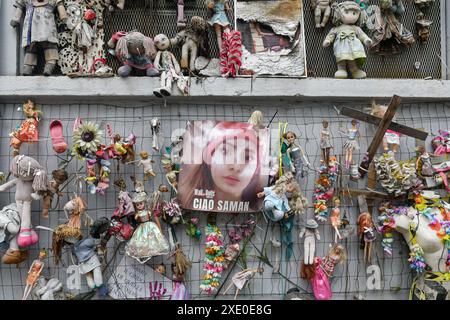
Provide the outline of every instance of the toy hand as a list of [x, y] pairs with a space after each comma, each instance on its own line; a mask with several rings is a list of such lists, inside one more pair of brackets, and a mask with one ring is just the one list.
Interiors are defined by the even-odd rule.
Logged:
[[258, 194], [257, 192], [257, 197], [260, 198], [264, 197], [265, 193], [264, 195], [264, 192], [259, 192]]
[[20, 21], [18, 21], [13, 19], [10, 21], [10, 25], [14, 28], [18, 27], [19, 25], [20, 27]]
[[325, 48], [330, 46], [331, 42], [329, 40], [325, 40], [323, 43], [323, 47]]
[[366, 39], [364, 42], [365, 45], [367, 46], [371, 46], [372, 44], [372, 40], [370, 39]]

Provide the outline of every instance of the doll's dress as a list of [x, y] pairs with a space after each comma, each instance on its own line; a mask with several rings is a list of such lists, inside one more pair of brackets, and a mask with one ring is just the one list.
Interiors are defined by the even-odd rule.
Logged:
[[320, 148], [323, 149], [331, 148], [333, 147], [330, 141], [330, 131], [328, 130], [322, 130], [321, 133], [323, 137], [320, 140]]
[[31, 271], [27, 277], [26, 282], [27, 285], [31, 285], [35, 284], [40, 275], [40, 269], [43, 264], [43, 262], [39, 260], [35, 260], [33, 263], [33, 267], [32, 267]]
[[327, 274], [322, 267], [323, 262], [321, 257], [316, 257], [315, 262], [315, 274], [311, 281], [312, 286], [314, 294], [316, 300], [328, 300], [331, 298], [332, 294], [331, 288]]
[[358, 133], [358, 129], [354, 129], [350, 128], [349, 130], [348, 128], [348, 133], [347, 137], [348, 137], [343, 146], [344, 149], [351, 150], [359, 150], [359, 145], [356, 139], [357, 139]]
[[385, 134], [385, 136], [387, 143], [392, 144], [400, 145], [400, 133], [396, 132], [397, 131], [390, 130], [388, 129]]
[[17, 128], [13, 134], [13, 136], [22, 142], [37, 142], [39, 137], [38, 127], [39, 121], [35, 118], [27, 118], [27, 119], [23, 121], [21, 125]]
[[214, 13], [210, 20], [206, 21], [212, 26], [215, 24], [219, 24], [222, 26], [226, 26], [230, 25], [230, 24], [225, 12], [225, 7], [224, 2], [220, 1], [219, 1], [217, 2], [216, 2], [213, 9]]
[[76, 242], [73, 250], [78, 260], [78, 265], [80, 274], [86, 274], [90, 272], [96, 268], [102, 266], [95, 251], [95, 247], [96, 247], [94, 239], [89, 237]]
[[189, 300], [189, 294], [183, 282], [178, 281], [174, 281], [173, 284], [173, 289], [171, 297], [171, 300]]
[[330, 34], [334, 36], [334, 41], [333, 48], [337, 63], [346, 60], [356, 61], [359, 66], [364, 65], [366, 57], [364, 46], [359, 37], [368, 38], [364, 33], [361, 28], [353, 25], [342, 25], [331, 29]]
[[169, 253], [169, 244], [155, 223], [150, 220], [150, 213], [146, 209], [137, 213], [137, 218], [140, 223], [136, 229], [131, 239], [126, 246], [125, 250], [127, 254], [135, 259], [140, 263], [144, 263], [154, 256], [164, 255]]
[[265, 195], [264, 201], [263, 212], [270, 220], [275, 221], [279, 221], [284, 215], [284, 213], [289, 212], [291, 209], [289, 205], [288, 200], [284, 193], [281, 198], [273, 191], [272, 187], [264, 187], [263, 191]]

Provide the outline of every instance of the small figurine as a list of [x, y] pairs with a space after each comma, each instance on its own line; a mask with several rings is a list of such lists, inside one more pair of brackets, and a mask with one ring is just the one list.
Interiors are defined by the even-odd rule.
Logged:
[[[426, 177], [430, 177], [434, 175], [434, 172], [431, 161], [431, 155], [426, 151], [425, 146], [421, 145], [420, 144], [417, 148], [418, 153], [419, 151], [419, 156], [416, 161], [416, 168], [420, 173], [421, 176]], [[419, 170], [420, 167], [420, 172]]]
[[147, 196], [146, 192], [139, 192], [133, 199], [136, 211], [135, 218], [139, 223], [139, 224], [132, 237], [125, 247], [126, 254], [132, 257], [142, 264], [155, 256], [169, 254], [169, 244], [163, 234], [161, 228], [158, 217], [154, 216], [156, 223], [151, 220], [151, 212], [146, 208]]
[[187, 94], [188, 90], [184, 78], [181, 74], [180, 66], [178, 62], [172, 52], [168, 51], [170, 45], [170, 41], [166, 35], [162, 34], [159, 34], [154, 37], [154, 43], [158, 50], [154, 63], [155, 67], [161, 72], [161, 87], [157, 88], [153, 91], [154, 95], [162, 99], [165, 96], [170, 96], [172, 93], [172, 85], [173, 81], [177, 80], [177, 85], [180, 90], [183, 94]]
[[223, 293], [224, 296], [233, 285], [237, 286], [236, 287], [236, 290], [234, 298], [235, 301], [237, 297], [237, 296], [242, 289], [247, 285], [250, 280], [254, 277], [256, 273], [262, 274], [265, 270], [261, 267], [257, 268], [253, 268], [253, 269], [248, 268], [234, 274], [232, 278], [232, 280], [230, 284], [225, 290]]
[[357, 140], [359, 137], [359, 123], [357, 120], [353, 119], [351, 121], [351, 127], [347, 129], [347, 132], [343, 132], [341, 129], [340, 132], [341, 133], [348, 137], [343, 146], [343, 147], [345, 151], [345, 169], [349, 169], [353, 156], [353, 151], [355, 150], [359, 150], [359, 145]]
[[333, 209], [331, 211], [330, 218], [331, 224], [335, 231], [335, 243], [337, 243], [337, 238], [342, 239], [342, 238], [339, 232], [339, 227], [341, 226], [340, 207], [339, 209], [340, 204], [340, 200], [338, 197], [334, 197], [333, 201], [334, 205]]
[[[395, 131], [388, 129], [385, 134], [383, 138], [383, 149], [386, 154], [391, 148], [393, 152], [396, 153], [400, 144], [400, 136], [401, 134]], [[371, 114], [377, 117], [382, 118], [383, 118], [388, 108], [387, 106], [383, 105], [378, 105], [373, 99], [372, 104], [372, 110]], [[395, 120], [395, 115], [393, 119]]]
[[331, 8], [330, 4], [335, 1], [333, 0], [312, 0], [311, 2], [311, 6], [314, 11], [316, 28], [321, 28], [325, 27], [329, 19], [331, 12]]
[[372, 247], [372, 242], [376, 240], [375, 230], [375, 226], [373, 222], [371, 214], [367, 212], [364, 212], [359, 215], [358, 220], [358, 235], [360, 239], [360, 244], [361, 248], [364, 248], [364, 262], [371, 263]]
[[355, 80], [366, 78], [366, 73], [358, 68], [365, 64], [366, 55], [363, 44], [370, 47], [372, 40], [367, 36], [361, 28], [364, 22], [363, 16], [361, 13], [361, 7], [356, 3], [352, 1], [345, 1], [338, 4], [334, 3], [332, 7], [334, 11], [333, 18], [333, 23], [337, 26], [331, 29], [323, 43], [323, 47], [329, 47], [334, 41], [334, 54], [337, 62], [338, 70], [335, 74], [335, 78], [344, 79], [348, 78], [347, 67]]
[[23, 112], [26, 118], [10, 135], [11, 139], [10, 144], [13, 148], [13, 157], [19, 155], [20, 147], [23, 142], [30, 143], [38, 142], [39, 136], [39, 132], [38, 128], [39, 122], [42, 116], [42, 112], [34, 102], [29, 100], [18, 110]]
[[33, 261], [33, 262], [29, 269], [27, 278], [26, 279], [26, 284], [23, 295], [22, 300], [27, 300], [28, 297], [36, 283], [44, 267], [44, 260], [47, 256], [47, 253], [45, 249], [41, 249], [39, 253], [39, 258]]
[[330, 141], [331, 137], [331, 134], [329, 128], [329, 122], [325, 120], [323, 120], [322, 125], [322, 129], [320, 135], [320, 148], [322, 149], [323, 159], [327, 165], [329, 163], [329, 159], [330, 151], [333, 147], [333, 146]]
[[47, 190], [44, 195], [43, 200], [43, 204], [42, 215], [45, 219], [49, 217], [49, 210], [51, 206], [54, 195], [56, 195], [59, 197], [63, 195], [59, 190], [61, 184], [68, 180], [68, 173], [63, 169], [60, 169], [52, 171], [52, 175], [53, 179], [49, 181]]
[[226, 27], [230, 26], [230, 23], [226, 14], [226, 10], [228, 12], [232, 11], [228, 0], [206, 0], [209, 15], [210, 19], [207, 21], [210, 26], [214, 27], [214, 28], [219, 49], [220, 53], [222, 50], [222, 30]]
[[32, 74], [34, 68], [37, 64], [38, 60], [38, 48], [43, 48], [45, 59], [44, 75], [48, 76], [52, 74], [59, 58], [58, 51], [58, 41], [54, 10], [57, 9], [59, 15], [59, 19], [64, 22], [67, 18], [67, 14], [62, 0], [15, 0], [16, 11], [14, 19], [11, 20], [10, 25], [15, 28], [19, 26], [24, 11], [25, 15], [23, 25], [21, 45], [25, 50], [23, 75], [28, 76]]
[[418, 32], [418, 38], [420, 42], [420, 43], [424, 44], [428, 42], [430, 35], [431, 30], [431, 26], [433, 23], [433, 21], [426, 19], [425, 18], [423, 13], [419, 12], [417, 15], [416, 23], [416, 27]]
[[207, 29], [207, 25], [204, 19], [198, 16], [193, 16], [190, 23], [186, 27], [186, 28], [178, 32], [175, 38], [170, 39], [171, 45], [175, 47], [178, 46], [182, 46], [182, 56], [180, 62], [181, 69], [188, 69], [192, 72], [196, 72], [195, 63], [196, 57], [202, 54], [201, 53], [206, 51]]
[[318, 228], [318, 223], [313, 219], [309, 219], [306, 224], [302, 228], [299, 234], [299, 238], [304, 237], [304, 265], [311, 265], [314, 263], [315, 247], [315, 240], [320, 241], [320, 236]]
[[161, 162], [163, 163], [163, 167], [166, 171], [166, 180], [176, 193], [178, 193], [177, 189], [178, 187], [177, 175], [180, 171], [181, 170], [176, 170], [176, 164], [171, 162], [171, 160], [166, 158], [167, 159], [162, 159]]
[[300, 183], [300, 177], [304, 177], [307, 171], [304, 166], [309, 167], [310, 163], [302, 148], [295, 142], [297, 136], [293, 131], [289, 131], [283, 134], [284, 141], [281, 147], [281, 151], [283, 162], [284, 172], [292, 172], [295, 176], [296, 180]]

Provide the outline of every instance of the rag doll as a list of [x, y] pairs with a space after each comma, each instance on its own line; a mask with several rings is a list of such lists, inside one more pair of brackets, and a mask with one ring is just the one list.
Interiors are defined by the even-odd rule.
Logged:
[[335, 1], [333, 0], [312, 0], [311, 2], [311, 6], [314, 11], [315, 20], [315, 24], [316, 28], [321, 28], [325, 27], [329, 19], [331, 12], [331, 8], [330, 4]]
[[344, 79], [348, 78], [348, 69], [354, 79], [359, 79], [366, 78], [366, 73], [359, 68], [365, 63], [366, 55], [363, 44], [370, 47], [372, 40], [367, 36], [361, 28], [364, 22], [364, 17], [361, 13], [362, 9], [358, 4], [352, 1], [345, 1], [338, 4], [334, 2], [333, 7], [334, 11], [333, 18], [333, 23], [337, 26], [330, 30], [323, 43], [323, 47], [328, 47], [334, 42], [333, 48], [338, 68], [334, 78]]
[[182, 46], [182, 54], [180, 62], [181, 69], [188, 69], [193, 72], [196, 72], [195, 63], [196, 57], [206, 50], [207, 30], [207, 25], [204, 19], [198, 16], [193, 16], [190, 23], [186, 27], [186, 28], [178, 32], [176, 36], [170, 40], [171, 45], [175, 47], [178, 46]]
[[68, 173], [63, 169], [53, 170], [52, 175], [53, 179], [49, 181], [48, 185], [48, 189], [45, 193], [43, 199], [43, 203], [42, 216], [47, 219], [49, 215], [49, 209], [51, 208], [52, 202], [54, 195], [61, 196], [63, 195], [59, 190], [60, 185], [65, 182], [68, 178]]
[[108, 42], [108, 47], [112, 50], [108, 51], [115, 56], [123, 65], [118, 70], [118, 75], [121, 77], [128, 77], [133, 69], [141, 70], [145, 70], [147, 76], [155, 76], [159, 73], [152, 63], [156, 56], [156, 50], [155, 45], [152, 39], [137, 31], [127, 32], [120, 31], [114, 34]]
[[21, 218], [21, 225], [19, 234], [17, 240], [20, 247], [27, 247], [32, 245], [38, 243], [38, 235], [31, 227], [31, 203], [33, 199], [41, 199], [44, 192], [47, 191], [47, 176], [43, 167], [33, 158], [23, 155], [18, 155], [12, 159], [10, 170], [15, 179], [9, 181], [0, 186], [0, 192], [3, 192], [16, 186], [15, 199]]
[[23, 111], [26, 118], [10, 135], [11, 139], [10, 144], [13, 148], [13, 156], [19, 155], [20, 147], [23, 142], [29, 143], [33, 143], [38, 142], [39, 136], [39, 132], [38, 128], [39, 122], [42, 116], [42, 112], [34, 102], [29, 99], [19, 110]]
[[23, 295], [22, 300], [27, 300], [28, 297], [36, 283], [44, 267], [44, 260], [47, 256], [45, 249], [42, 249], [39, 253], [39, 258], [35, 260], [34, 260], [28, 272], [28, 275], [26, 279], [26, 284]]
[[[147, 181], [149, 177], [155, 177], [156, 175], [153, 169], [153, 165], [152, 165], [154, 162], [147, 151], [144, 150], [139, 153], [141, 160], [136, 161], [132, 161], [138, 163], [137, 165], [138, 167], [142, 167], [144, 172], [144, 181]], [[133, 162], [128, 162], [131, 163]]]
[[311, 265], [314, 263], [315, 245], [315, 240], [320, 241], [320, 236], [318, 228], [318, 223], [313, 219], [309, 219], [305, 225], [301, 230], [299, 236], [300, 238], [304, 237], [304, 265]]
[[20, 229], [20, 215], [16, 202], [9, 205], [4, 207], [0, 212], [0, 242], [9, 242], [9, 248], [2, 258], [2, 262], [5, 264], [18, 264], [22, 262], [27, 259], [28, 255], [28, 251], [20, 251], [17, 241], [17, 235]]
[[58, 51], [58, 43], [57, 28], [55, 20], [55, 11], [57, 10], [59, 15], [59, 19], [64, 22], [67, 18], [67, 14], [64, 5], [63, 0], [15, 0], [15, 4], [16, 10], [15, 17], [11, 20], [10, 25], [15, 28], [19, 26], [23, 14], [25, 11], [22, 34], [21, 45], [25, 50], [23, 75], [28, 76], [32, 74], [34, 69], [38, 62], [38, 48], [44, 49], [45, 65], [43, 74], [47, 76], [52, 74], [59, 58]]
[[103, 279], [100, 261], [96, 251], [97, 245], [93, 237], [89, 237], [82, 239], [75, 243], [73, 247], [73, 251], [78, 261], [78, 267], [80, 273], [86, 276], [87, 283], [89, 288], [93, 290], [102, 287], [103, 283]]
[[217, 41], [219, 48], [219, 52], [223, 51], [222, 50], [222, 33], [223, 29], [230, 26], [230, 23], [227, 16], [226, 12], [230, 12], [231, 8], [228, 0], [207, 0], [206, 3], [210, 19], [207, 21], [210, 26], [214, 27], [215, 32]]

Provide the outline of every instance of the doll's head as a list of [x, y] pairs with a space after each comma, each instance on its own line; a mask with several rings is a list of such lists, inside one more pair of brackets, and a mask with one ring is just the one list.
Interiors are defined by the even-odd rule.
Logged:
[[332, 7], [334, 10], [333, 19], [333, 23], [337, 26], [344, 24], [345, 25], [353, 25], [362, 26], [364, 22], [364, 17], [361, 13], [361, 8], [358, 4], [353, 1], [345, 1], [340, 3], [334, 3]]
[[19, 155], [14, 157], [11, 163], [10, 171], [15, 177], [20, 179], [24, 181], [32, 181], [34, 191], [47, 191], [47, 175], [43, 167], [34, 159], [30, 157], [23, 155]]
[[290, 131], [287, 132], [283, 134], [283, 138], [286, 139], [289, 144], [290, 144], [294, 143], [297, 138], [297, 136], [294, 132]]
[[140, 211], [145, 209], [145, 204], [147, 200], [147, 194], [144, 192], [138, 192], [134, 197], [132, 201], [136, 209], [136, 210]]
[[119, 134], [115, 134], [117, 135], [114, 135], [113, 140], [115, 143], [118, 142], [120, 142], [122, 138], [121, 137]]
[[158, 191], [163, 192], [168, 192], [169, 190], [167, 186], [163, 184], [160, 184], [158, 188]]
[[156, 271], [162, 275], [166, 275], [166, 268], [164, 264], [162, 263], [158, 265], [155, 269]]
[[328, 255], [336, 264], [338, 263], [342, 263], [346, 260], [347, 256], [345, 248], [342, 245], [338, 244], [334, 244], [330, 249]]
[[198, 16], [193, 16], [191, 19], [191, 29], [195, 32], [201, 33], [205, 33], [207, 30], [207, 26], [208, 26], [206, 22], [202, 17]]
[[41, 260], [41, 261], [45, 259], [47, 256], [47, 251], [45, 249], [41, 249], [39, 253], [39, 260]]
[[358, 127], [359, 123], [356, 119], [352, 119], [351, 121], [351, 125], [354, 127]]
[[329, 122], [325, 120], [324, 119], [322, 123], [323, 127], [324, 128], [328, 128], [329, 124]]
[[339, 206], [340, 204], [340, 199], [337, 197], [333, 197], [333, 203], [335, 206]]
[[273, 189], [275, 193], [279, 196], [283, 196], [286, 192], [291, 193], [299, 189], [298, 183], [295, 180], [292, 174], [293, 173], [288, 172], [281, 176], [276, 182]]
[[68, 177], [68, 172], [63, 169], [52, 170], [52, 176], [55, 181], [58, 185], [60, 185], [66, 181], [67, 181]]
[[258, 128], [263, 127], [263, 113], [260, 111], [259, 110], [255, 110], [251, 115], [251, 116], [248, 122], [254, 126]]
[[158, 50], [163, 51], [167, 50], [168, 49], [170, 45], [170, 41], [168, 37], [164, 34], [159, 34], [154, 37], [154, 43]]
[[140, 157], [145, 160], [146, 159], [148, 158], [148, 152], [143, 150], [143, 151], [140, 152]]
[[419, 154], [423, 154], [426, 153], [426, 150], [424, 145], [419, 145], [417, 148], [417, 152], [418, 150]]

